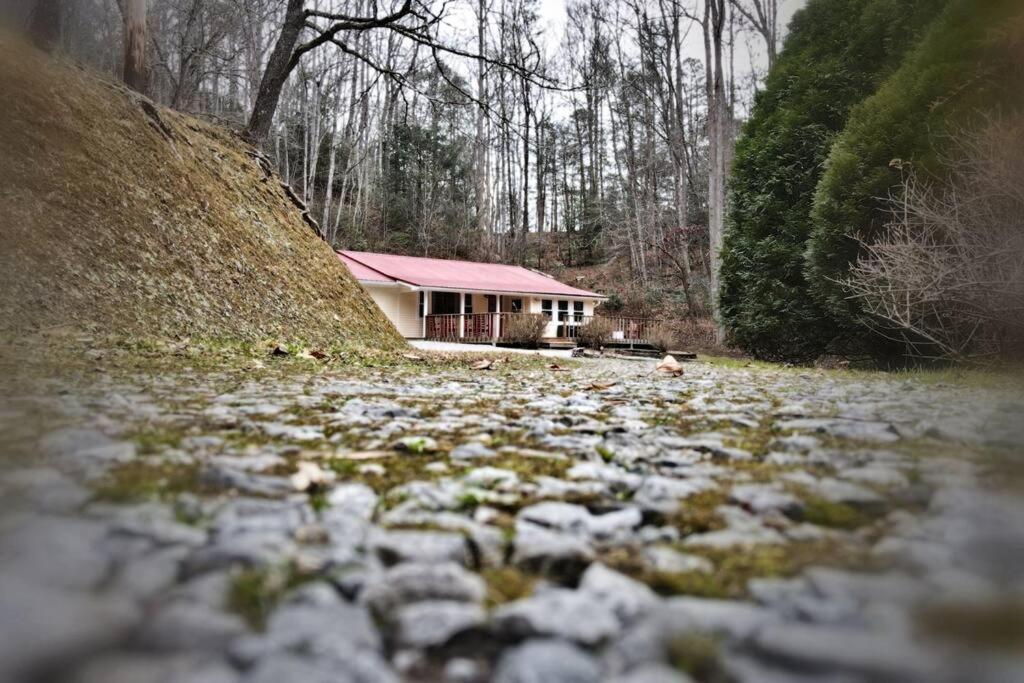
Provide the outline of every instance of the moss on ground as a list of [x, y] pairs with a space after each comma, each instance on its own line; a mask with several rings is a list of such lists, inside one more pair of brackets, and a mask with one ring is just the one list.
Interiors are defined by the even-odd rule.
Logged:
[[818, 541], [813, 542], [791, 542], [784, 544], [764, 544], [721, 549], [694, 547], [680, 548], [683, 552], [703, 557], [710, 561], [714, 568], [711, 572], [695, 571], [676, 573], [654, 571], [647, 567], [637, 553], [624, 549], [612, 551], [602, 556], [602, 561], [616, 569], [643, 582], [663, 596], [686, 595], [705, 598], [738, 599], [749, 597], [746, 585], [754, 578], [786, 578], [794, 576], [809, 566], [827, 566], [863, 570], [880, 568], [865, 550], [844, 545], [836, 541]]
[[719, 641], [712, 636], [700, 634], [686, 634], [673, 639], [668, 644], [667, 650], [668, 660], [673, 667], [684, 672], [696, 680], [701, 681], [714, 680], [720, 669], [719, 659], [720, 645]]
[[210, 492], [202, 486], [199, 475], [200, 470], [199, 465], [162, 462], [147, 458], [132, 461], [114, 466], [94, 486], [95, 497], [99, 500], [117, 503], [130, 503], [151, 500], [168, 500], [182, 493], [197, 493]]
[[918, 629], [925, 636], [976, 651], [999, 651], [1019, 655], [1024, 654], [1024, 601], [1011, 599], [1003, 602], [959, 603], [938, 604], [921, 610], [915, 615]]
[[802, 515], [802, 520], [808, 523], [827, 528], [852, 531], [874, 522], [881, 515], [866, 512], [844, 503], [829, 501], [819, 497], [804, 495], [805, 506]]
[[531, 596], [537, 581], [537, 577], [510, 566], [491, 568], [484, 568], [479, 572], [486, 585], [486, 601], [489, 608], [527, 597]]
[[728, 503], [728, 495], [723, 489], [713, 489], [694, 494], [679, 502], [678, 510], [665, 518], [666, 524], [675, 527], [680, 533], [684, 537], [694, 534], [704, 533], [724, 528], [725, 524], [718, 513], [717, 508]]
[[255, 630], [261, 630], [265, 627], [267, 618], [288, 591], [315, 578], [311, 575], [299, 573], [293, 565], [276, 567], [247, 568], [235, 571], [232, 575], [227, 597], [227, 606], [229, 610], [240, 616]]

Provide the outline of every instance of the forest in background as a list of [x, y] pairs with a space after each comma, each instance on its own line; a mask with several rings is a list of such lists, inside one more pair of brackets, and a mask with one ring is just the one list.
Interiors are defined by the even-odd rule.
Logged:
[[[725, 178], [733, 137], [780, 42], [778, 0], [571, 0], [563, 31], [544, 25], [539, 0], [468, 0], [450, 5], [416, 1], [409, 16], [385, 26], [337, 32], [319, 48], [304, 53], [285, 83], [263, 147], [335, 247], [515, 263], [596, 280], [631, 312], [677, 316], [709, 312], [715, 269], [711, 243], [721, 243]], [[271, 0], [170, 0], [150, 3], [145, 14], [145, 93], [161, 104], [240, 129], [248, 124], [289, 7]], [[121, 77], [127, 2], [84, 0], [63, 7], [58, 48], [73, 59], [114, 77]], [[319, 39], [344, 16], [383, 17], [401, 10], [404, 3], [361, 0], [308, 0], [302, 39]]]
[[550, 27], [540, 0], [466, 0], [460, 4], [417, 0], [171, 0], [154, 4], [140, 0], [25, 0], [21, 19], [43, 46], [123, 81], [162, 104], [232, 127], [263, 150], [329, 244], [345, 248], [515, 263], [546, 270], [611, 294], [607, 308], [695, 323], [710, 341], [726, 341], [758, 357], [802, 363], [833, 355], [887, 362], [908, 356], [955, 358], [999, 355], [1019, 334], [1021, 263], [1016, 248], [1023, 208], [1013, 190], [1016, 179], [994, 152], [1016, 149], [1021, 86], [1022, 11], [1016, 0], [809, 0], [783, 31], [779, 0], [569, 0], [564, 27]]

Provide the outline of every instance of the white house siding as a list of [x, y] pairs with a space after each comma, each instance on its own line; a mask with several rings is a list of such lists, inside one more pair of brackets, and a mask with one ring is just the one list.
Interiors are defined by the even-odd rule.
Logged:
[[419, 297], [418, 292], [406, 292], [394, 287], [376, 286], [371, 283], [364, 283], [365, 288], [375, 302], [396, 327], [401, 335], [408, 338], [419, 338], [423, 336], [422, 319], [418, 316]]
[[[419, 316], [419, 292], [409, 292], [393, 287], [364, 282], [363, 285], [375, 302], [405, 338], [421, 338], [423, 334], [423, 321]], [[545, 296], [530, 296], [502, 295], [501, 311], [510, 312], [512, 298], [523, 299], [523, 312], [539, 314], [543, 312], [542, 302]], [[553, 319], [548, 325], [545, 331], [545, 337], [556, 337], [558, 332], [558, 297], [551, 297], [553, 304]], [[472, 297], [472, 312], [483, 313], [487, 312], [487, 300], [485, 294], [475, 293], [467, 293], [467, 297]], [[583, 298], [583, 316], [593, 316], [595, 301]], [[569, 302], [568, 310], [571, 315], [574, 311], [573, 303], [582, 299], [561, 299]]]

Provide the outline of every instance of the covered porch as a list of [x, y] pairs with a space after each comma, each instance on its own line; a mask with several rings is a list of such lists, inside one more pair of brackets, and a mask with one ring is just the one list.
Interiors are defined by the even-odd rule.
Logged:
[[527, 294], [507, 294], [471, 292], [421, 291], [420, 296], [424, 340], [472, 343], [500, 343], [509, 341], [509, 331], [515, 326], [516, 318], [527, 316], [543, 316], [548, 320], [541, 339], [546, 344], [575, 344], [580, 334], [580, 329], [597, 318], [604, 322], [610, 333], [610, 343], [629, 344], [647, 344], [649, 330], [654, 321], [650, 319], [594, 315], [594, 301], [585, 299], [557, 298]]

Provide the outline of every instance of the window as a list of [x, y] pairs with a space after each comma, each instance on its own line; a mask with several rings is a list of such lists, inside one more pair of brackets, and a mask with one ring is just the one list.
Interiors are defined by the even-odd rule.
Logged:
[[516, 313], [522, 312], [522, 303], [523, 305], [522, 299], [511, 299], [510, 304], [511, 308], [511, 312]]
[[466, 315], [471, 315], [473, 312], [473, 298], [471, 294], [466, 294], [464, 300], [463, 313]]
[[423, 319], [424, 315], [425, 299], [425, 294], [423, 291], [419, 291], [418, 313], [418, 317]]
[[565, 320], [568, 316], [568, 306], [569, 302], [566, 300], [558, 300], [558, 319], [560, 322]]
[[497, 299], [496, 295], [485, 295], [487, 303], [487, 313], [493, 313], [497, 311]]
[[574, 301], [573, 304], [574, 314], [574, 318], [576, 322], [582, 322], [583, 318], [584, 308], [584, 303], [581, 301]]
[[549, 299], [542, 299], [542, 314], [546, 316], [546, 318], [550, 320], [553, 314], [553, 300]]

